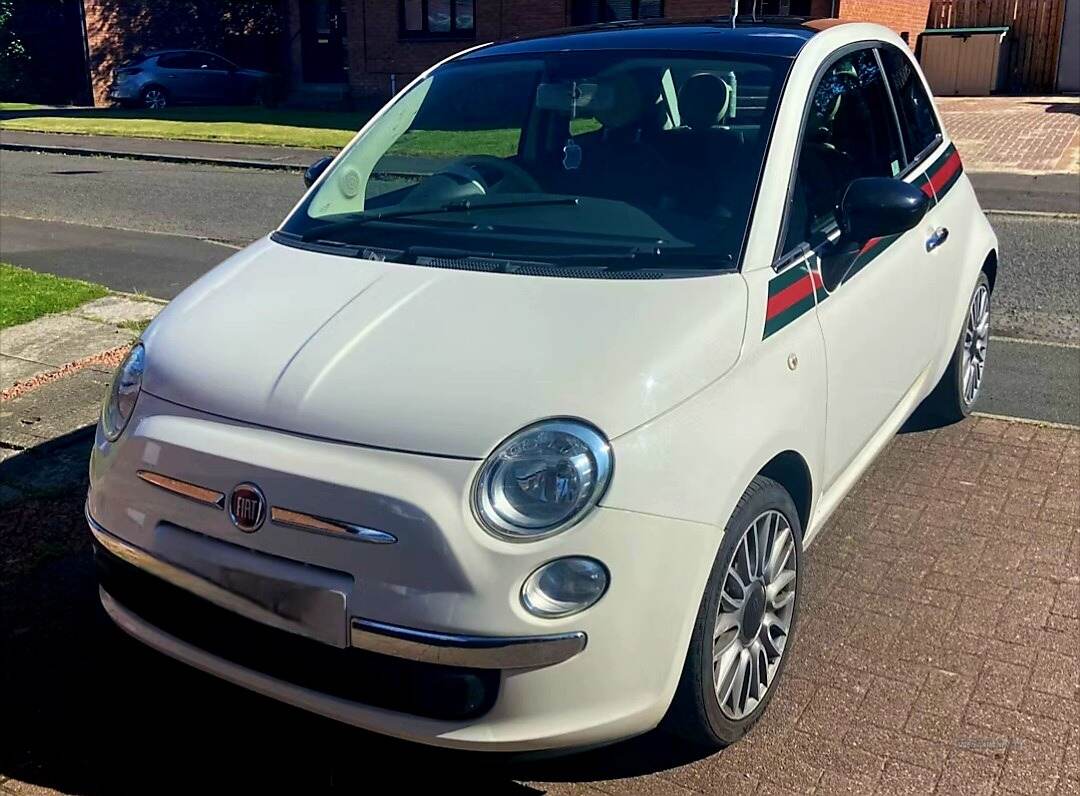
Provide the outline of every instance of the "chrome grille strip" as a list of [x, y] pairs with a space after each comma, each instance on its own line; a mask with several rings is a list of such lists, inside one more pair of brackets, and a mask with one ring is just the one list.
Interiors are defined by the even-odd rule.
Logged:
[[353, 524], [321, 517], [274, 506], [271, 510], [271, 520], [274, 524], [306, 531], [344, 537], [374, 544], [394, 544], [398, 539], [390, 533]]
[[198, 503], [219, 509], [223, 509], [225, 504], [225, 497], [223, 493], [194, 484], [145, 470], [139, 470], [136, 474], [140, 479], [162, 489], [181, 496]]

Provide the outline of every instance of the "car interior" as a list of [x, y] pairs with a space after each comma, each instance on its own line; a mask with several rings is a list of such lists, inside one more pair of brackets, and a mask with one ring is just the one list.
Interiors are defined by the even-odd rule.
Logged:
[[[346, 192], [347, 165], [341, 170], [340, 191], [327, 199], [318, 196], [309, 210], [312, 219], [362, 213], [400, 219], [423, 211], [423, 225], [433, 221], [443, 235], [459, 219], [466, 201], [471, 219], [483, 204], [490, 204], [490, 228], [506, 234], [513, 227], [592, 239], [635, 240], [651, 246], [707, 252], [717, 268], [733, 268], [741, 247], [761, 167], [778, 81], [775, 70], [756, 64], [728, 63], [718, 60], [651, 58], [622, 59], [592, 72], [579, 68], [561, 73], [505, 69], [490, 90], [502, 95], [478, 102], [478, 82], [457, 77], [453, 70], [434, 84], [377, 163], [355, 170]], [[357, 179], [392, 170], [393, 160], [410, 151], [402, 146], [415, 140], [441, 140], [474, 132], [478, 143], [459, 157], [430, 158], [430, 171], [406, 186], [385, 191], [357, 190]], [[505, 134], [504, 152], [482, 144], [484, 135]], [[537, 207], [528, 214], [507, 209], [512, 203]], [[415, 237], [422, 219], [408, 219]], [[435, 221], [432, 208], [446, 211]]]

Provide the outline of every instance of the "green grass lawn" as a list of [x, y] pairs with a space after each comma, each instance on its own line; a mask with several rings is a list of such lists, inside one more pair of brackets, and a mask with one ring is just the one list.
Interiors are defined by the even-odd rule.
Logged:
[[87, 301], [105, 296], [109, 291], [101, 285], [44, 274], [0, 262], [0, 329], [27, 322], [47, 314], [70, 310]]
[[8, 111], [31, 110], [44, 108], [44, 106], [31, 103], [15, 102], [0, 102], [0, 111]]
[[43, 132], [86, 134], [148, 138], [261, 144], [321, 149], [337, 149], [346, 144], [370, 116], [370, 111], [339, 112], [275, 109], [256, 106], [183, 107], [154, 111], [107, 108], [57, 112], [49, 108], [29, 116], [0, 120], [0, 129]]
[[[370, 117], [371, 111], [340, 112], [276, 109], [253, 106], [232, 107], [184, 107], [155, 111], [104, 108], [59, 112], [49, 109], [16, 118], [0, 120], [0, 129], [25, 131], [258, 144], [336, 150], [344, 146]], [[519, 131], [515, 129], [460, 131], [416, 130], [405, 134], [386, 154], [399, 156], [454, 157], [473, 154], [485, 154], [501, 157], [513, 155], [517, 149]], [[574, 134], [580, 134], [598, 128], [594, 119], [575, 119]], [[17, 110], [16, 103], [0, 104], [0, 109]]]

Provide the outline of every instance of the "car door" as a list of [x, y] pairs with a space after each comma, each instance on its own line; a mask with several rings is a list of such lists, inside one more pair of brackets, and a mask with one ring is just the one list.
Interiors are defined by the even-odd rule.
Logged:
[[189, 102], [201, 100], [203, 96], [203, 88], [198, 59], [195, 53], [189, 52], [175, 52], [160, 55], [157, 62], [163, 83], [173, 102]]
[[905, 409], [928, 371], [940, 310], [932, 268], [924, 243], [931, 230], [928, 221], [903, 234], [861, 242], [855, 248], [836, 244], [839, 237], [836, 209], [851, 181], [863, 177], [903, 178], [907, 160], [889, 92], [876, 51], [871, 45], [844, 49], [825, 65], [808, 105], [788, 209], [783, 247], [788, 258], [803, 251], [815, 273], [816, 312], [825, 342], [828, 372], [826, 444], [823, 487], [827, 488], [842, 474], [879, 429]]
[[959, 330], [952, 328], [947, 297], [967, 294], [969, 288], [963, 283], [967, 273], [961, 266], [964, 260], [958, 253], [959, 242], [974, 234], [970, 199], [959, 198], [962, 190], [953, 191], [963, 172], [961, 161], [955, 147], [946, 140], [924, 81], [910, 55], [891, 45], [885, 44], [879, 50], [884, 70], [892, 90], [909, 163], [905, 178], [920, 186], [933, 201], [926, 217], [933, 230], [927, 241], [928, 253], [934, 263], [931, 274], [943, 303], [938, 351], [953, 344]]
[[237, 93], [233, 85], [234, 79], [233, 70], [228, 62], [218, 56], [208, 53], [197, 53], [201, 78], [201, 97], [203, 101], [219, 103], [231, 101]]

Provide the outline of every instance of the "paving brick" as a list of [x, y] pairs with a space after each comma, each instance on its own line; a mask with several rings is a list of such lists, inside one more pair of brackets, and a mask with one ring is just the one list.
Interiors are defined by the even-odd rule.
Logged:
[[857, 749], [881, 757], [894, 759], [931, 770], [940, 771], [948, 751], [940, 745], [914, 736], [862, 723], [852, 728], [844, 737], [844, 744], [853, 749]]
[[1070, 735], [1070, 740], [1065, 752], [1062, 768], [1062, 776], [1066, 778], [1076, 779], [1080, 779], [1080, 729], [1073, 728]]
[[940, 743], [947, 747], [953, 746], [962, 726], [962, 715], [944, 716], [917, 710], [913, 710], [904, 725], [904, 731], [913, 736]]
[[872, 681], [867, 693], [859, 707], [860, 717], [876, 725], [897, 730], [903, 729], [917, 697], [918, 689], [910, 684], [893, 681], [875, 676]]
[[1070, 727], [1067, 723], [1047, 717], [973, 701], [969, 705], [964, 717], [964, 722], [969, 728], [976, 727], [1002, 734], [1006, 732], [1008, 739], [1019, 738], [1064, 747], [1069, 739]]
[[999, 705], [1015, 708], [1021, 704], [1026, 683], [1031, 671], [1025, 668], [992, 660], [988, 660], [976, 686], [974, 698]]
[[1002, 767], [1002, 762], [991, 758], [968, 751], [953, 751], [949, 754], [935, 793], [953, 796], [985, 796], [992, 793]]
[[946, 716], [958, 716], [963, 713], [976, 682], [973, 678], [968, 678], [952, 672], [936, 669], [931, 671], [921, 689], [915, 705], [918, 710], [929, 713]]
[[895, 760], [889, 760], [886, 764], [878, 785], [878, 792], [884, 794], [922, 794], [931, 793], [935, 786], [939, 775], [935, 772]]
[[1063, 778], [1059, 780], [1058, 787], [1056, 792], [1057, 796], [1080, 796], [1080, 780]]
[[802, 714], [797, 726], [800, 731], [816, 735], [833, 735], [838, 727], [847, 727], [859, 712], [859, 707], [862, 697], [847, 691], [828, 686], [824, 686], [817, 691]]
[[[1077, 690], [1080, 685], [1080, 659], [1052, 652], [1041, 650], [1037, 656], [1031, 682], [1031, 688], [1075, 701], [1077, 697]], [[1073, 650], [1080, 654], [1080, 650], [1073, 646]]]
[[1054, 792], [1060, 775], [1060, 767], [1064, 752], [1061, 748], [1028, 741], [1018, 741], [1010, 747], [1000, 779], [1000, 785], [1006, 789], [1025, 794], [1050, 794]]

